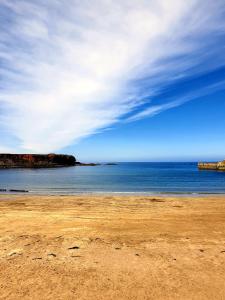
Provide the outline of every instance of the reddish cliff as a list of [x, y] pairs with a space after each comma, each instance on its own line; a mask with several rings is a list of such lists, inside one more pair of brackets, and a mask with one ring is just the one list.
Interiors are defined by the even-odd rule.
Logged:
[[73, 166], [76, 164], [76, 160], [74, 156], [70, 155], [54, 154], [21, 154], [0, 154], [0, 168], [43, 168], [56, 167]]

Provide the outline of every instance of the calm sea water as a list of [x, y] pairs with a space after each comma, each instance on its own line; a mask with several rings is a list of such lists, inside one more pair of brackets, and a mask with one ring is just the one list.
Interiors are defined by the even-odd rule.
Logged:
[[150, 194], [159, 193], [225, 193], [225, 172], [211, 171], [199, 171], [196, 163], [121, 163], [111, 166], [103, 165], [92, 167], [75, 167], [52, 169], [0, 169], [0, 189], [23, 189], [27, 190], [31, 193], [62, 194], [85, 193], [99, 192], [100, 193], [146, 193]]

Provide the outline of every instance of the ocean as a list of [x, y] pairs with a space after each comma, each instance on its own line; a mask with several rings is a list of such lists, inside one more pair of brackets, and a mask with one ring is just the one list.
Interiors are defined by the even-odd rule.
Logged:
[[135, 163], [119, 163], [115, 165], [83, 166], [79, 166], [63, 168], [41, 169], [0, 169], [0, 189], [13, 190], [26, 190], [30, 193], [41, 194], [68, 194], [91, 193], [121, 193], [154, 194], [190, 194], [225, 193], [225, 172], [211, 171], [199, 171], [195, 162], [191, 163], [180, 163], [139, 162]]

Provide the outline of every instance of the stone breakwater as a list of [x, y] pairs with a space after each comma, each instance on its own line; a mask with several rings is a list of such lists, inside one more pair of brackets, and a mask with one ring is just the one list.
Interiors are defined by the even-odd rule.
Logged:
[[0, 154], [0, 168], [40, 168], [61, 167], [72, 166], [76, 165], [76, 161], [75, 157], [71, 155], [55, 154]]
[[225, 171], [225, 159], [224, 161], [212, 163], [208, 162], [202, 163], [203, 162], [198, 163], [198, 168], [204, 170], [214, 170]]

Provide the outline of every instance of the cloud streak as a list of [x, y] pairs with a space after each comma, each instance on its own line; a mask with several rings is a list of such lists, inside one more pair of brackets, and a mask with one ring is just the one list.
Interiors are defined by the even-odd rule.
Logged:
[[177, 97], [172, 99], [170, 98], [165, 101], [165, 103], [157, 105], [151, 105], [151, 106], [136, 113], [126, 119], [125, 122], [131, 122], [139, 120], [147, 117], [151, 117], [156, 115], [164, 111], [177, 107], [190, 101], [192, 101], [201, 98], [201, 97], [215, 93], [217, 91], [224, 90], [225, 88], [225, 81], [223, 80], [222, 80], [215, 84], [211, 84], [206, 87], [198, 89], [199, 90], [189, 93], [188, 93], [184, 96]]
[[[212, 49], [211, 44], [224, 35], [224, 1], [203, 1], [192, 0], [188, 1], [168, 0], [147, 1], [143, 0], [121, 1], [102, 0], [84, 1], [69, 0], [57, 1], [2, 0], [0, 6], [0, 128], [9, 135], [19, 151], [45, 152], [56, 151], [117, 122], [131, 114], [130, 120], [138, 119], [147, 115], [154, 115], [154, 110], [163, 111], [153, 104], [155, 97], [166, 86], [187, 76], [211, 70], [224, 64], [224, 59], [220, 54], [219, 49]], [[137, 116], [134, 111], [145, 103], [151, 105]], [[174, 104], [164, 103], [168, 110]], [[6, 149], [11, 146], [6, 143], [1, 148]], [[184, 103], [180, 100], [175, 100], [177, 104]], [[210, 59], [217, 57], [217, 60]]]

